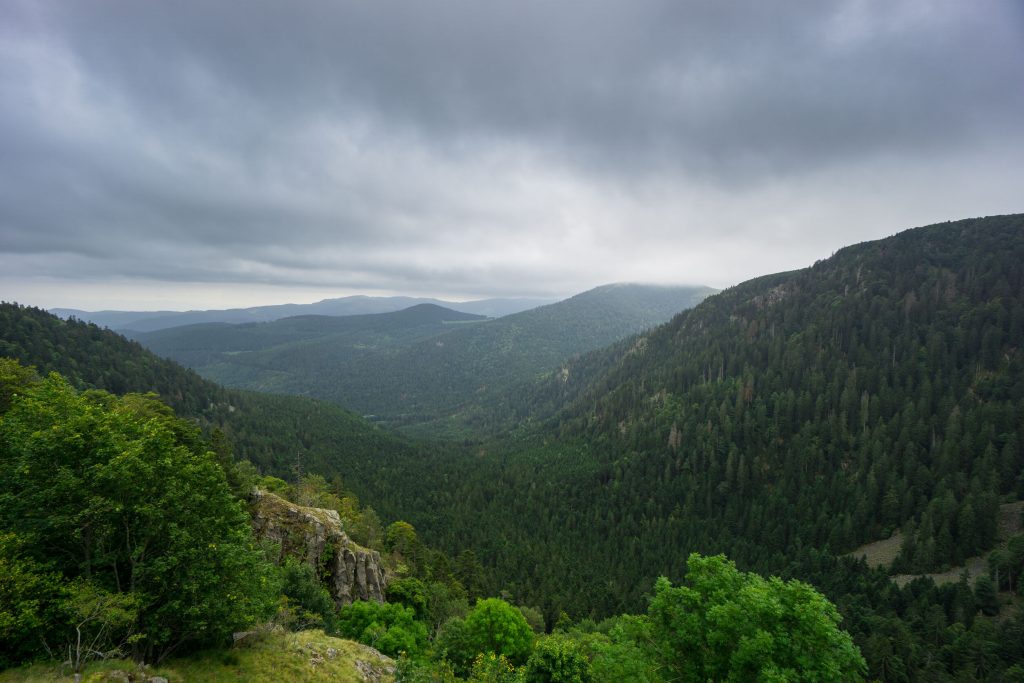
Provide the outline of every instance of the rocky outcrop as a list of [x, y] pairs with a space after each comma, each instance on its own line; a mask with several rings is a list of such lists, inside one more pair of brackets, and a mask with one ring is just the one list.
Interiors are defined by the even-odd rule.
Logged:
[[296, 505], [273, 494], [257, 489], [250, 499], [255, 535], [261, 541], [271, 541], [279, 546], [281, 554], [294, 556], [317, 568], [321, 576], [326, 578], [326, 586], [337, 604], [343, 606], [358, 600], [372, 600], [383, 603], [386, 577], [378, 552], [359, 546], [350, 539], [344, 531], [337, 511]]

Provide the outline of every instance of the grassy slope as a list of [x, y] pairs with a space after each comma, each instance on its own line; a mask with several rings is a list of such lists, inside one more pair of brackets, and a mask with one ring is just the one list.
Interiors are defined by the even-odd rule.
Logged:
[[[294, 633], [271, 634], [251, 645], [201, 653], [185, 658], [170, 660], [163, 665], [139, 671], [134, 663], [121, 660], [98, 662], [88, 668], [82, 680], [89, 682], [119, 680], [109, 676], [111, 671], [122, 671], [144, 673], [143, 681], [152, 676], [162, 676], [172, 683], [200, 681], [204, 683], [222, 683], [244, 681], [248, 683], [278, 683], [282, 681], [293, 683], [354, 683], [369, 680], [393, 681], [394, 662], [372, 648], [350, 641], [328, 636], [319, 630]], [[0, 672], [0, 683], [49, 683], [74, 680], [58, 665], [42, 664]], [[363, 673], [372, 669], [380, 678], [370, 679]]]

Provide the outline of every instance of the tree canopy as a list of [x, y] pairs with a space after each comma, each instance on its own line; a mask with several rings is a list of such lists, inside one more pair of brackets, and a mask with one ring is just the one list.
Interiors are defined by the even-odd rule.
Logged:
[[649, 609], [655, 653], [670, 680], [699, 682], [708, 681], [855, 681], [863, 679], [866, 665], [850, 636], [839, 628], [840, 615], [832, 604], [808, 584], [794, 580], [785, 582], [776, 577], [766, 579], [756, 574], [740, 572], [733, 563], [722, 556], [704, 557], [693, 553], [688, 560], [688, 571], [684, 584], [675, 587], [664, 577], [658, 579]]
[[175, 418], [171, 410], [151, 396], [132, 394], [121, 397], [98, 391], [78, 392], [56, 374], [34, 383], [22, 383], [0, 421], [0, 527], [22, 540], [22, 564], [31, 561], [57, 572], [64, 580], [85, 582], [97, 590], [133, 595], [135, 614], [121, 626], [133, 636], [134, 649], [155, 660], [183, 645], [214, 644], [266, 614], [272, 605], [269, 569], [253, 542], [246, 512], [230, 493], [223, 471], [193, 425]]

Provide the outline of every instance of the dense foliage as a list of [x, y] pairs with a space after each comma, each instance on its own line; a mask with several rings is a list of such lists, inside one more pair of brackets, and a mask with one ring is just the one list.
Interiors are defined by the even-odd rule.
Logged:
[[[838, 628], [839, 616], [834, 606], [808, 584], [740, 572], [724, 556], [706, 557], [691, 555], [684, 584], [674, 588], [665, 577], [658, 580], [646, 614], [616, 617], [601, 624], [572, 624], [563, 619], [553, 634], [534, 637], [514, 607], [499, 598], [480, 600], [465, 619], [451, 619], [434, 643], [434, 658], [442, 657], [441, 664], [421, 666], [406, 680], [452, 680], [443, 674], [454, 673], [475, 681], [586, 683], [593, 681], [822, 681], [863, 681], [867, 666], [849, 635]], [[433, 672], [433, 678], [426, 677], [424, 670]]]
[[658, 643], [657, 654], [663, 675], [670, 680], [701, 682], [706, 681], [799, 680], [829, 682], [862, 680], [866, 665], [849, 636], [837, 628], [840, 618], [834, 607], [810, 586], [798, 581], [784, 582], [777, 578], [766, 580], [757, 575], [740, 572], [722, 556], [707, 558], [691, 555], [685, 585], [674, 588], [664, 576], [658, 580], [650, 607], [653, 640]]
[[118, 398], [104, 392], [77, 392], [56, 374], [19, 388], [0, 421], [0, 530], [7, 534], [4, 563], [11, 566], [15, 597], [19, 599], [9, 636], [16, 649], [25, 649], [31, 636], [41, 637], [32, 646], [39, 647], [50, 637], [61, 639], [59, 618], [48, 623], [52, 634], [35, 634], [41, 601], [32, 606], [25, 597], [38, 593], [44, 576], [59, 584], [52, 595], [61, 597], [47, 608], [61, 614], [80, 631], [85, 627], [106, 631], [101, 639], [108, 648], [128, 645], [141, 656], [159, 659], [183, 645], [219, 644], [226, 636], [269, 614], [272, 606], [269, 569], [253, 543], [247, 515], [229, 491], [224, 473], [194, 427], [175, 418], [167, 407], [150, 397], [131, 394]]
[[338, 622], [338, 632], [342, 635], [370, 645], [391, 656], [397, 656], [402, 653], [413, 656], [418, 655], [426, 648], [428, 633], [423, 621], [417, 621], [414, 609], [396, 603], [357, 602], [340, 610]]
[[[797, 577], [821, 585], [839, 605], [876, 675], [897, 660], [908, 676], [921, 678], [924, 664], [950, 675], [968, 666], [954, 657], [929, 661], [924, 653], [959, 641], [953, 627], [973, 628], [973, 610], [953, 605], [948, 587], [909, 598], [855, 563], [797, 562], [808, 551], [822, 559], [903, 529], [906, 542], [895, 569], [924, 571], [956, 566], [967, 557], [990, 550], [997, 541], [996, 510], [1024, 494], [1024, 354], [1024, 216], [1008, 216], [933, 226], [848, 248], [806, 270], [761, 278], [725, 291], [650, 333], [567, 365], [567, 371], [537, 387], [538, 396], [565, 397], [566, 406], [541, 427], [512, 434], [449, 462], [444, 470], [412, 463], [392, 475], [381, 504], [417, 525], [425, 537], [451, 549], [469, 544], [486, 566], [496, 569], [498, 584], [521, 601], [542, 606], [550, 622], [563, 611], [599, 617], [635, 609], [659, 573], [679, 578], [688, 552], [727, 553], [748, 569]], [[906, 613], [906, 600], [925, 600], [924, 610], [943, 615], [942, 635], [930, 640], [916, 615]], [[880, 627], [905, 633], [904, 647], [883, 655], [872, 635]], [[1020, 655], [1001, 649], [996, 670], [1010, 668]], [[1014, 570], [1006, 568], [998, 578], [1004, 591]], [[978, 642], [996, 643], [980, 632]]]
[[[118, 397], [97, 390], [78, 392], [57, 374], [38, 381], [10, 360], [1, 362], [6, 410], [0, 418], [0, 564], [5, 571], [1, 582], [0, 637], [8, 665], [56, 645], [76, 672], [92, 657], [131, 652], [141, 660], [160, 660], [173, 650], [224, 643], [230, 633], [276, 613], [290, 627], [322, 627], [369, 644], [389, 654], [417, 659], [420, 672], [461, 673], [473, 680], [590, 681], [595, 674], [585, 649], [592, 641], [564, 634], [538, 640], [526, 617], [536, 610], [516, 607], [499, 598], [478, 599], [470, 611], [449, 559], [423, 546], [411, 524], [395, 521], [379, 536], [400, 578], [391, 584], [389, 603], [357, 602], [336, 613], [316, 580], [315, 568], [287, 560], [275, 570], [253, 544], [247, 516], [231, 493], [224, 471], [198, 430], [153, 397], [134, 394]], [[750, 596], [749, 607], [767, 594], [769, 616], [754, 624], [756, 628], [789, 628], [796, 642], [762, 651], [759, 666], [784, 666], [800, 655], [804, 666], [834, 667], [832, 658], [846, 658], [855, 677], [858, 661], [847, 636], [835, 632], [835, 609], [809, 587], [740, 574], [721, 557], [705, 561], [695, 555], [689, 580], [698, 592]], [[618, 633], [618, 647], [593, 649], [598, 672], [627, 666], [651, 672], [694, 657], [685, 637], [707, 640], [717, 638], [711, 618], [693, 610], [700, 623], [689, 629], [663, 627], [669, 614], [677, 614], [670, 587], [660, 582], [648, 616], [635, 618], [648, 626]], [[268, 476], [257, 480], [303, 502], [327, 505], [354, 520], [366, 514], [319, 476], [307, 476], [292, 486]], [[804, 646], [819, 650], [813, 661], [792, 651]], [[429, 624], [444, 621], [431, 646]], [[471, 559], [462, 556], [454, 568], [460, 574]], [[228, 465], [235, 477], [246, 473]]]
[[[236, 443], [236, 452], [292, 480], [299, 470], [338, 474], [388, 518], [410, 520], [376, 531], [404, 577], [392, 595], [427, 630], [429, 642], [407, 670], [444, 679], [445, 671], [499, 680], [585, 655], [594, 680], [660, 681], [672, 664], [670, 641], [687, 636], [675, 613], [698, 614], [706, 602], [689, 576], [689, 553], [729, 554], [744, 571], [721, 565], [744, 588], [716, 608], [716, 618], [741, 611], [750, 621], [713, 638], [706, 619], [692, 637], [743, 646], [736, 662], [761, 666], [766, 648], [779, 657], [758, 671], [816, 670], [772, 636], [774, 605], [801, 605], [836, 626], [827, 603], [804, 586], [814, 584], [834, 605], [866, 662], [868, 677], [885, 681], [1024, 680], [1024, 620], [1019, 612], [1024, 538], [996, 525], [996, 512], [1024, 495], [1024, 216], [1011, 216], [939, 225], [848, 248], [808, 269], [761, 278], [723, 292], [664, 326], [606, 349], [569, 360], [517, 398], [493, 401], [478, 393], [474, 415], [495, 424], [529, 422], [495, 440], [470, 447], [419, 448], [368, 427], [349, 414], [314, 402], [228, 393], [155, 358], [91, 326], [52, 322], [41, 311], [0, 307], [5, 349], [48, 370], [56, 362], [69, 366], [80, 386], [123, 378], [125, 386], [158, 369], [159, 381], [176, 383], [166, 395]], [[537, 605], [562, 642], [539, 637], [529, 657], [473, 647], [467, 624], [471, 600], [500, 594], [507, 604]], [[926, 578], [902, 583], [843, 554], [900, 529], [905, 542], [893, 570], [916, 572], [956, 567], [970, 556], [985, 553], [990, 576], [938, 585]], [[47, 582], [1, 587], [25, 606], [25, 626], [47, 619], [33, 605]], [[39, 575], [23, 545], [14, 542], [4, 560], [18, 576]], [[856, 655], [836, 636], [836, 663], [822, 666], [858, 671]], [[724, 663], [703, 658], [699, 667], [722, 675]], [[456, 557], [427, 550], [420, 536]], [[746, 571], [781, 576], [780, 580], [754, 579]], [[417, 360], [432, 373], [434, 355]], [[430, 662], [450, 651], [449, 664]]]

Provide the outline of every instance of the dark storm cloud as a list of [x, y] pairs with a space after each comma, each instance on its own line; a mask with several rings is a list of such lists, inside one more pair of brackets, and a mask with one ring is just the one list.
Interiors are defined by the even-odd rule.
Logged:
[[526, 144], [562, 145], [587, 157], [626, 158], [688, 167], [715, 166], [727, 171], [761, 157], [799, 166], [877, 149], [950, 144], [994, 123], [1006, 126], [1007, 104], [1019, 113], [1024, 89], [1014, 88], [1024, 64], [1024, 36], [1020, 3], [898, 2], [683, 3], [679, 2], [463, 2], [146, 3], [64, 3], [52, 26], [93, 72], [116, 84], [153, 123], [240, 146], [264, 144], [268, 124], [300, 125], [323, 116], [362, 116], [406, 127], [439, 144], [473, 135], [522, 137]]
[[[0, 10], [0, 261], [11, 277], [101, 278], [104, 274], [178, 282], [253, 282], [465, 293], [569, 291], [612, 279], [670, 278], [727, 284], [730, 279], [800, 265], [807, 254], [795, 250], [795, 262], [757, 261], [781, 234], [806, 249], [833, 247], [910, 225], [893, 222], [855, 232], [856, 219], [945, 219], [944, 211], [1012, 211], [1007, 178], [1024, 143], [1024, 8], [1016, 1], [679, 2], [675, 1], [359, 2], [95, 2], [10, 2]], [[925, 211], [917, 207], [931, 187], [943, 196]], [[904, 184], [892, 198], [866, 194]]]

